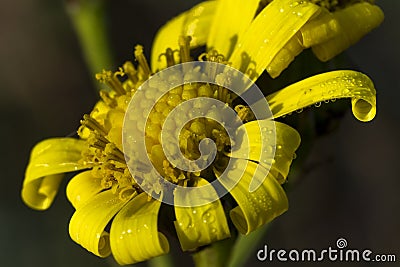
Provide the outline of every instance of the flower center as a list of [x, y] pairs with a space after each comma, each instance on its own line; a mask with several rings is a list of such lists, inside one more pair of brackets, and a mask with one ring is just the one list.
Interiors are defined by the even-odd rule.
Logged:
[[[146, 151], [155, 169], [169, 182], [182, 186], [194, 186], [197, 179], [192, 179], [200, 176], [210, 181], [215, 179], [212, 168], [223, 170], [227, 158], [225, 154], [229, 151], [231, 146], [230, 139], [223, 125], [211, 118], [217, 118], [221, 112], [215, 107], [206, 102], [197, 102], [193, 108], [181, 112], [168, 123], [164, 123], [172, 111], [186, 101], [200, 97], [216, 99], [226, 104], [227, 109], [231, 106], [235, 96], [226, 88], [214, 84], [190, 83], [173, 88], [160, 98], [151, 111], [145, 125], [145, 137]], [[97, 79], [107, 85], [112, 91], [102, 91], [100, 95], [102, 100], [97, 103], [90, 115], [85, 115], [81, 123], [78, 133], [81, 138], [86, 140], [87, 147], [82, 154], [82, 163], [92, 167], [92, 173], [95, 178], [102, 179], [102, 185], [104, 189], [110, 189], [122, 198], [130, 197], [142, 192], [141, 183], [146, 183], [139, 175], [147, 170], [138, 162], [136, 168], [138, 172], [131, 174], [127, 166], [122, 144], [122, 129], [125, 113], [132, 97], [140, 86], [152, 75], [141, 46], [137, 46], [134, 54], [139, 66], [135, 67], [131, 62], [127, 62], [117, 72], [105, 71], [96, 75]], [[204, 156], [201, 150], [203, 144], [211, 142], [215, 143], [216, 153], [207, 168], [196, 168], [202, 171], [192, 171], [182, 170], [168, 160], [164, 150], [173, 157], [179, 152], [188, 160], [192, 162]], [[180, 38], [180, 62], [190, 61], [189, 46], [190, 38]], [[241, 121], [248, 121], [253, 119], [252, 114], [247, 107], [238, 104], [234, 109]], [[200, 55], [199, 60], [206, 60], [221, 63], [226, 63], [223, 55], [219, 54], [215, 51]], [[163, 127], [167, 129], [166, 134], [178, 132], [178, 147], [171, 146], [172, 139], [162, 137]], [[164, 56], [168, 66], [175, 65], [174, 51], [168, 49], [160, 57]], [[154, 93], [149, 90], [144, 92], [150, 96]], [[142, 105], [153, 104], [143, 101]], [[141, 112], [142, 107], [138, 107], [137, 112]], [[144, 127], [138, 124], [137, 128]], [[175, 77], [167, 77], [171, 80]]]
[[[150, 112], [149, 119], [146, 125], [146, 148], [152, 162], [159, 173], [170, 182], [183, 186], [186, 186], [192, 175], [205, 177], [199, 172], [190, 173], [175, 167], [167, 158], [163, 151], [163, 146], [167, 149], [172, 156], [178, 154], [174, 147], [168, 144], [174, 142], [173, 138], [167, 138], [163, 140], [171, 140], [165, 144], [162, 143], [161, 134], [161, 128], [167, 127], [165, 134], [174, 134], [176, 130], [181, 128], [178, 139], [178, 146], [183, 156], [189, 160], [196, 160], [201, 157], [201, 153], [199, 149], [201, 141], [207, 139], [211, 139], [216, 145], [217, 150], [216, 161], [224, 157], [224, 153], [230, 148], [230, 139], [223, 126], [214, 120], [206, 118], [214, 117], [218, 112], [217, 107], [210, 106], [206, 103], [199, 102], [192, 110], [185, 110], [167, 124], [163, 124], [170, 112], [180, 104], [187, 100], [200, 97], [216, 98], [222, 89], [214, 85], [195, 83], [197, 84], [187, 84], [173, 89], [163, 96], [156, 104], [153, 110]], [[221, 98], [230, 98], [224, 94], [220, 93]], [[196, 115], [201, 115], [201, 118], [196, 118]]]

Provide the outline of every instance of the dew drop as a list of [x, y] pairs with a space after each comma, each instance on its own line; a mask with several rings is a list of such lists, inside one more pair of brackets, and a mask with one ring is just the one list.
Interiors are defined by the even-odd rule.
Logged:
[[303, 110], [303, 108], [296, 110], [297, 113], [301, 113]]
[[320, 107], [322, 103], [320, 102], [318, 102], [313, 105], [318, 108], [319, 107]]

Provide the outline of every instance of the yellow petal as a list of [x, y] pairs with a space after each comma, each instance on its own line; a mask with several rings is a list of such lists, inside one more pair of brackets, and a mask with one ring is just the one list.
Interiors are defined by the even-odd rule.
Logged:
[[39, 210], [45, 210], [50, 206], [58, 190], [59, 185], [63, 177], [63, 173], [80, 170], [88, 167], [78, 163], [81, 158], [81, 152], [85, 146], [85, 142], [81, 140], [70, 138], [54, 138], [45, 140], [37, 144], [32, 150], [30, 160], [25, 173], [25, 177], [22, 190], [22, 199], [31, 208]]
[[297, 55], [298, 55], [304, 50], [304, 46], [303, 46], [299, 37], [297, 33], [287, 42], [275, 56], [267, 68], [267, 71], [273, 79], [279, 76], [283, 70], [285, 70], [294, 59]]
[[232, 52], [239, 38], [249, 26], [254, 17], [259, 4], [259, 0], [219, 0], [215, 15], [211, 26], [207, 42], [208, 49], [215, 49], [221, 54], [228, 58]]
[[340, 53], [355, 43], [366, 34], [381, 24], [384, 18], [383, 11], [378, 6], [369, 4], [368, 2], [361, 2], [363, 3], [358, 3], [337, 11], [333, 14], [340, 26], [340, 31], [336, 36], [321, 44], [312, 47], [314, 54], [322, 61], [327, 61]]
[[101, 179], [93, 177], [90, 171], [86, 171], [77, 175], [70, 180], [68, 184], [66, 192], [68, 200], [71, 202], [75, 209], [77, 209], [82, 206], [82, 204], [89, 200], [92, 197], [100, 192], [103, 188], [101, 185]]
[[254, 81], [266, 69], [278, 53], [300, 29], [319, 9], [319, 7], [306, 1], [290, 0], [274, 0], [261, 12], [251, 24], [246, 32], [239, 40], [237, 47], [234, 51], [230, 60], [233, 67], [245, 73], [251, 68], [252, 72], [251, 77]]
[[96, 195], [77, 209], [70, 220], [69, 231], [71, 238], [77, 243], [89, 251], [100, 257], [105, 257], [109, 256], [111, 252], [109, 238], [109, 233], [105, 231], [106, 226], [111, 220], [130, 199], [120, 199], [118, 195], [111, 192], [111, 190], [107, 190]]
[[[229, 212], [233, 223], [240, 233], [247, 234], [277, 217], [288, 209], [288, 201], [285, 193], [282, 187], [277, 181], [275, 177], [259, 164], [247, 160], [239, 159], [231, 159], [233, 168], [231, 168], [223, 175], [219, 177], [219, 180], [225, 188], [231, 188], [232, 184], [238, 179], [240, 179], [238, 183], [231, 189], [230, 193], [236, 201], [238, 205]], [[261, 185], [253, 192], [248, 191], [254, 179], [262, 182]]]
[[338, 34], [340, 30], [340, 26], [334, 15], [330, 12], [325, 9], [321, 9], [321, 12], [316, 18], [309, 21], [300, 29], [302, 39], [301, 40], [304, 47], [310, 47], [315, 45], [320, 44], [330, 39]]
[[300, 144], [300, 136], [296, 130], [285, 124], [268, 120], [259, 120], [246, 123], [238, 128], [236, 135], [241, 137], [235, 144], [228, 156], [235, 158], [248, 159], [259, 163], [272, 173], [279, 183], [283, 183], [288, 175], [293, 156]]
[[285, 115], [292, 112], [322, 101], [327, 101], [342, 98], [351, 98], [352, 110], [355, 117], [359, 120], [365, 122], [372, 120], [376, 114], [376, 91], [372, 82], [369, 77], [359, 72], [347, 70], [334, 71], [316, 75], [291, 85], [272, 94], [266, 97], [275, 118]]
[[[205, 192], [201, 190], [201, 194], [195, 194], [200, 191], [195, 190], [191, 191], [185, 190], [175, 190], [175, 201], [180, 203], [181, 206], [175, 206], [176, 221], [174, 222], [178, 237], [183, 251], [191, 250], [199, 247], [205, 245], [230, 237], [230, 233], [225, 214], [222, 206], [219, 200], [214, 201], [208, 204], [200, 206], [196, 206], [198, 198], [205, 199], [215, 199], [217, 192], [209, 190]], [[199, 177], [197, 186], [202, 186], [210, 184], [205, 180]]]
[[157, 226], [158, 214], [161, 204], [161, 202], [152, 199], [148, 201], [148, 196], [146, 193], [142, 193], [133, 199], [119, 212], [113, 221], [110, 233], [110, 240], [112, 253], [117, 262], [122, 265], [127, 264], [132, 264], [138, 262], [143, 261], [165, 254], [169, 252], [169, 244], [165, 236], [159, 232]]
[[[208, 37], [209, 30], [215, 11], [217, 1], [206, 1], [197, 5], [191, 9], [179, 15], [168, 22], [161, 28], [159, 30], [154, 40], [151, 55], [151, 64], [154, 72], [163, 69], [167, 67], [166, 60], [160, 57], [161, 54], [165, 53], [166, 49], [170, 47], [173, 51], [179, 49], [178, 38], [181, 36], [191, 36], [192, 38], [190, 45], [191, 47], [195, 47], [205, 45]], [[174, 56], [176, 63], [180, 60], [177, 52]]]

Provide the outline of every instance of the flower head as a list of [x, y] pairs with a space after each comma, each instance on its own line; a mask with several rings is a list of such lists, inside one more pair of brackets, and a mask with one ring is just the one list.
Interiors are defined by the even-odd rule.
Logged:
[[[361, 121], [370, 121], [375, 115], [375, 89], [369, 77], [354, 71], [336, 71], [318, 75], [291, 85], [266, 97], [273, 116], [259, 118], [251, 108], [234, 100], [245, 97], [228, 89], [234, 82], [234, 76], [219, 75], [213, 64], [203, 72], [189, 64], [180, 65], [185, 70], [183, 77], [162, 74], [165, 68], [192, 61], [191, 47], [206, 45], [208, 50], [197, 59], [240, 70], [254, 82], [265, 69], [275, 78], [305, 47], [312, 47], [319, 57], [318, 46], [328, 51], [329, 57], [333, 55], [330, 45], [332, 38], [342, 38], [346, 30], [334, 28], [341, 23], [337, 13], [358, 5], [374, 14], [376, 7], [367, 2], [353, 5], [351, 0], [341, 5], [336, 1], [300, 1], [288, 0], [260, 1], [232, 1], [222, 0], [202, 3], [167, 23], [157, 35], [152, 51], [152, 69], [148, 64], [141, 46], [136, 46], [134, 55], [138, 65], [128, 61], [116, 72], [104, 71], [96, 76], [99, 81], [105, 83], [112, 90], [100, 92], [101, 99], [90, 114], [84, 115], [78, 132], [79, 138], [58, 138], [46, 140], [36, 145], [32, 152], [21, 194], [26, 204], [36, 209], [47, 209], [54, 198], [63, 174], [67, 172], [84, 170], [71, 179], [67, 188], [67, 196], [76, 210], [70, 221], [69, 231], [72, 239], [96, 255], [103, 257], [113, 254], [118, 263], [127, 264], [143, 261], [168, 252], [169, 244], [166, 235], [176, 235], [183, 250], [193, 250], [216, 241], [230, 237], [233, 225], [240, 233], [247, 234], [275, 218], [288, 209], [288, 201], [281, 184], [285, 182], [296, 150], [300, 144], [300, 137], [296, 130], [273, 119], [322, 101], [340, 98], [351, 98], [354, 116]], [[217, 83], [185, 83], [168, 89], [168, 85], [178, 80], [212, 76]], [[163, 202], [168, 185], [173, 187], [174, 212], [171, 216]], [[192, 164], [189, 170], [181, 169], [177, 154]], [[198, 102], [190, 101], [200, 97], [217, 100], [219, 102]], [[218, 194], [221, 187], [230, 192], [226, 198]], [[168, 90], [153, 103], [154, 96], [164, 89]], [[175, 231], [171, 231], [163, 226], [173, 222]], [[154, 169], [150, 169], [143, 159], [148, 157]], [[175, 111], [180, 113], [172, 120], [167, 118]], [[168, 184], [155, 179], [157, 172]], [[139, 95], [143, 97], [132, 106], [132, 100]], [[179, 190], [179, 188], [194, 189], [203, 187], [208, 190]], [[145, 145], [143, 149], [137, 144], [143, 139]], [[226, 117], [224, 122], [231, 124], [219, 123], [220, 117]], [[147, 109], [146, 121], [140, 120]], [[244, 86], [242, 94], [252, 90]], [[177, 131], [176, 138], [167, 134]], [[198, 199], [210, 201], [198, 203]], [[254, 179], [258, 184], [253, 189]], [[236, 138], [231, 138], [231, 131]]]

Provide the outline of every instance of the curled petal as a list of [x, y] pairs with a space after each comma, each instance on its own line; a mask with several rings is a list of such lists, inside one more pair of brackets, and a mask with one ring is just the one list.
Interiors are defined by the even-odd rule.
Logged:
[[376, 91], [372, 82], [369, 77], [359, 72], [347, 70], [334, 71], [316, 75], [291, 85], [272, 94], [267, 96], [267, 100], [274, 116], [276, 118], [311, 105], [325, 101], [334, 100], [340, 98], [351, 98], [352, 110], [355, 117], [359, 120], [365, 122], [372, 120], [376, 114]]
[[312, 47], [314, 54], [322, 61], [327, 61], [340, 53], [355, 43], [366, 34], [381, 24], [384, 18], [383, 11], [377, 6], [366, 2], [362, 2], [347, 7], [341, 10], [339, 10], [333, 13], [334, 17], [340, 26], [340, 31], [336, 36], [321, 44]]
[[84, 169], [89, 167], [78, 163], [81, 158], [81, 152], [85, 146], [85, 142], [84, 141], [71, 138], [54, 138], [45, 140], [37, 144], [32, 150], [30, 160], [26, 170], [25, 177], [21, 194], [24, 202], [31, 208], [39, 210], [45, 210], [51, 205], [58, 190], [59, 185], [63, 177], [63, 173]]
[[330, 12], [322, 8], [321, 11], [316, 18], [309, 21], [300, 29], [302, 45], [307, 48], [315, 45], [320, 44], [330, 39], [338, 34], [340, 30], [340, 26], [334, 15]]
[[286, 69], [293, 60], [298, 55], [304, 50], [304, 46], [303, 46], [299, 37], [299, 34], [296, 34], [286, 43], [284, 47], [282, 47], [268, 66], [266, 70], [270, 75], [273, 79], [279, 76], [282, 71]]
[[[175, 201], [179, 202], [180, 206], [175, 205], [175, 209], [176, 221], [174, 222], [178, 237], [183, 251], [191, 250], [199, 247], [205, 245], [230, 237], [230, 233], [225, 214], [222, 206], [219, 200], [214, 201], [202, 206], [196, 206], [197, 198], [206, 199], [216, 199], [215, 197], [217, 193], [214, 191], [201, 191], [203, 194], [196, 194], [197, 190], [190, 191], [183, 188], [185, 190], [175, 190]], [[205, 180], [199, 177], [197, 186], [203, 186], [209, 183]]]
[[104, 230], [110, 221], [130, 199], [121, 199], [118, 194], [114, 194], [111, 190], [107, 190], [96, 195], [77, 209], [70, 220], [69, 231], [71, 238], [77, 243], [91, 252], [100, 257], [106, 257], [110, 255], [111, 251], [109, 237], [109, 233]]
[[[276, 179], [271, 173], [259, 164], [247, 160], [239, 159], [231, 159], [233, 162], [233, 168], [231, 168], [218, 179], [225, 188], [230, 188], [232, 184], [239, 178], [239, 182], [231, 189], [230, 193], [239, 205], [230, 211], [230, 216], [233, 223], [240, 233], [244, 234], [248, 234], [264, 224], [269, 222], [284, 212], [288, 209], [288, 201], [285, 193], [283, 189]], [[260, 186], [252, 192], [249, 190], [254, 179], [261, 182]]]
[[122, 265], [131, 264], [138, 262], [143, 261], [165, 254], [169, 252], [169, 244], [165, 236], [159, 232], [157, 226], [158, 214], [161, 204], [161, 202], [151, 199], [149, 201], [147, 193], [142, 193], [133, 199], [119, 212], [113, 221], [110, 233], [110, 240], [112, 253], [117, 262]]
[[238, 128], [236, 135], [241, 137], [235, 144], [228, 156], [235, 158], [247, 159], [259, 163], [272, 173], [275, 178], [281, 183], [283, 183], [288, 175], [293, 156], [300, 144], [300, 136], [296, 130], [286, 124], [269, 120], [259, 120], [246, 123]]
[[[206, 1], [199, 4], [187, 11], [179, 15], [168, 22], [161, 28], [159, 30], [154, 40], [152, 50], [151, 59], [151, 63], [153, 71], [160, 70], [167, 67], [166, 60], [159, 57], [169, 48], [173, 51], [179, 50], [178, 40], [180, 36], [191, 36], [191, 41], [190, 46], [195, 47], [205, 45], [208, 37], [209, 29], [211, 25], [217, 3], [217, 1]], [[179, 61], [178, 53], [174, 53], [175, 62]]]
[[216, 9], [216, 11], [210, 30], [207, 42], [208, 49], [214, 49], [228, 58], [232, 52], [239, 38], [249, 26], [254, 17], [259, 4], [259, 0], [220, 0]]
[[86, 171], [77, 175], [70, 180], [68, 184], [66, 192], [68, 200], [71, 202], [75, 209], [78, 209], [84, 203], [104, 189], [101, 185], [101, 179], [93, 177], [90, 171]]
[[271, 63], [279, 52], [300, 29], [320, 8], [316, 5], [312, 4], [307, 1], [289, 0], [274, 0], [259, 14], [251, 24], [248, 29], [239, 40], [238, 44], [231, 57], [232, 67], [236, 68], [245, 73], [250, 69], [252, 70], [251, 77], [254, 81]]

